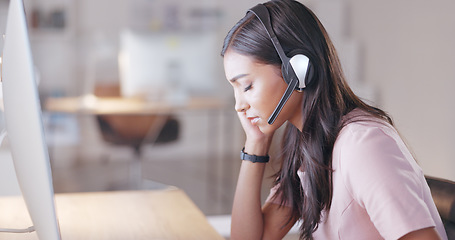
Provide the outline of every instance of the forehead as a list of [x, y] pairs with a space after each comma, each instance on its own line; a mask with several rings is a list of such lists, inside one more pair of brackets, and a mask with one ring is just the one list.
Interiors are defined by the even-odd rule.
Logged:
[[227, 51], [224, 56], [223, 63], [224, 61], [224, 66], [226, 77], [227, 79], [231, 79], [236, 76], [240, 74], [249, 74], [256, 71], [258, 67], [259, 68], [264, 66], [265, 65], [258, 62], [252, 57], [246, 56], [233, 51]]
[[240, 75], [244, 74], [252, 76], [260, 76], [267, 75], [272, 76], [281, 77], [281, 67], [275, 65], [262, 63], [256, 60], [255, 58], [238, 53], [234, 51], [227, 51], [224, 56], [224, 66], [226, 77], [226, 79], [230, 80]]

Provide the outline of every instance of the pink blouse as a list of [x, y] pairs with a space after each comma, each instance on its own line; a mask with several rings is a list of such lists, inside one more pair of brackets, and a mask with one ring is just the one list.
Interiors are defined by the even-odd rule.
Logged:
[[[333, 153], [333, 196], [330, 210], [322, 212], [322, 221], [313, 235], [314, 239], [347, 239], [351, 240], [378, 239], [397, 239], [413, 231], [429, 227], [435, 227], [442, 239], [447, 239], [441, 220], [431, 196], [430, 190], [427, 184], [422, 171], [395, 129], [387, 123], [372, 119], [371, 121], [365, 120], [350, 123], [342, 129], [335, 143]], [[267, 201], [279, 203], [279, 198], [270, 200], [277, 187], [273, 187]], [[362, 113], [355, 109], [348, 117]], [[300, 170], [298, 174], [302, 180], [303, 174]]]

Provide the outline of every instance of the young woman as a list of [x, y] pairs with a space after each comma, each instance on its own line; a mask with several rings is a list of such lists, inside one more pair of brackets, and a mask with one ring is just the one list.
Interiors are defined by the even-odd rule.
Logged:
[[[384, 112], [361, 101], [347, 85], [335, 50], [325, 30], [314, 14], [299, 2], [288, 0], [278, 0], [254, 7], [232, 28], [226, 37], [222, 51], [226, 76], [233, 87], [236, 101], [235, 108], [246, 135], [246, 142], [241, 154], [242, 162], [233, 205], [231, 239], [282, 239], [297, 220], [301, 220], [300, 237], [306, 239], [447, 239], [444, 229], [422, 172], [396, 131], [389, 116]], [[277, 172], [275, 184], [265, 204], [261, 206], [260, 191], [269, 149], [274, 132], [288, 121], [282, 142], [281, 169]], [[280, 102], [284, 92], [291, 93], [287, 101]], [[295, 55], [309, 61], [292, 60]]]

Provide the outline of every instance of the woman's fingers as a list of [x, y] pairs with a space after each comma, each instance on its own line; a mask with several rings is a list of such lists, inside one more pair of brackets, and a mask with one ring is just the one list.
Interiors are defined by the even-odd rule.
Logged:
[[245, 132], [246, 136], [245, 148], [245, 152], [255, 155], [264, 155], [268, 154], [268, 153], [273, 135], [273, 133], [269, 134], [264, 134], [258, 126], [253, 125], [251, 121], [247, 118], [245, 113], [241, 112], [238, 115], [242, 126]]

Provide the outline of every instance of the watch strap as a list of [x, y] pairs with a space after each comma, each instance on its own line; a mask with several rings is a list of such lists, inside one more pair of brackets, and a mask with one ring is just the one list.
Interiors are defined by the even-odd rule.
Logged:
[[254, 163], [258, 162], [261, 163], [265, 163], [269, 162], [269, 157], [268, 155], [264, 156], [251, 155], [249, 154], [244, 152], [245, 147], [241, 150], [240, 157], [242, 160], [246, 160]]

